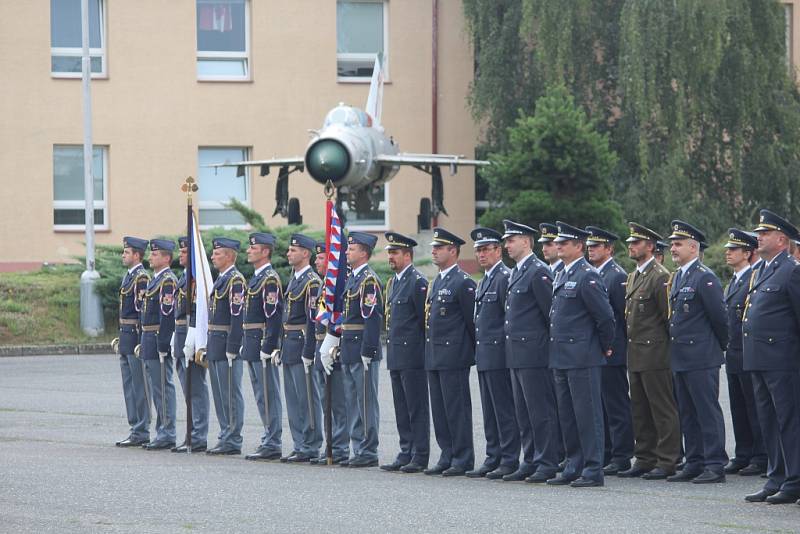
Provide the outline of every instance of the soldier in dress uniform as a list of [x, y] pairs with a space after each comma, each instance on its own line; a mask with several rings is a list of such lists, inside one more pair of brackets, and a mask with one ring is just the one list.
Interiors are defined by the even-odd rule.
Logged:
[[425, 365], [428, 375], [432, 416], [436, 440], [442, 453], [436, 464], [423, 472], [427, 475], [462, 476], [474, 468], [474, 454], [472, 424], [472, 408], [469, 381], [470, 368], [474, 363], [475, 332], [474, 315], [476, 282], [457, 265], [460, 248], [465, 242], [457, 236], [442, 228], [433, 229], [432, 254], [433, 262], [440, 270], [429, 286], [426, 301], [426, 326]]
[[[349, 464], [350, 438], [348, 432], [347, 409], [341, 364], [339, 360], [327, 359], [330, 367], [326, 369], [321, 352], [321, 347], [326, 335], [327, 325], [321, 320], [316, 320], [315, 325], [315, 363], [313, 369], [313, 373], [316, 397], [320, 399], [319, 404], [324, 409], [324, 403], [326, 383], [330, 382], [331, 394], [331, 444], [333, 465]], [[324, 277], [327, 266], [327, 248], [324, 241], [317, 241], [315, 248], [315, 268], [319, 276]], [[310, 460], [311, 464], [318, 465], [326, 465], [328, 460], [324, 449], [319, 456]], [[318, 290], [318, 294], [316, 300], [318, 309], [324, 307], [324, 282]]]
[[143, 362], [148, 378], [148, 383], [156, 413], [156, 438], [143, 447], [148, 450], [172, 449], [176, 444], [176, 397], [173, 376], [173, 357], [170, 344], [175, 326], [174, 307], [178, 281], [170, 269], [175, 244], [172, 240], [154, 239], [149, 242], [151, 251], [149, 262], [154, 274], [147, 287], [140, 314], [142, 335], [139, 355]]
[[145, 292], [150, 278], [142, 264], [147, 241], [136, 237], [123, 237], [122, 263], [128, 270], [121, 284], [119, 294], [119, 337], [114, 339], [111, 344], [114, 351], [119, 355], [124, 399], [129, 427], [129, 435], [115, 444], [121, 447], [141, 446], [149, 442], [150, 403], [146, 377], [142, 361], [133, 353], [140, 340], [140, 311]]
[[291, 234], [287, 258], [294, 271], [286, 288], [283, 310], [283, 330], [280, 351], [274, 353], [272, 360], [275, 365], [283, 365], [284, 389], [288, 421], [293, 441], [293, 452], [281, 458], [281, 462], [298, 463], [308, 462], [313, 458], [317, 458], [322, 444], [322, 431], [314, 414], [320, 410], [314, 398], [311, 371], [316, 346], [315, 333], [316, 299], [322, 282], [309, 264], [316, 244], [312, 238], [301, 234]]
[[[186, 371], [188, 362], [195, 359], [196, 291], [195, 287], [191, 287], [191, 296], [188, 295], [187, 280], [185, 270], [178, 280], [178, 289], [175, 300], [175, 330], [173, 348], [173, 354], [175, 358], [177, 374], [185, 395], [187, 386], [187, 378]], [[201, 452], [207, 450], [207, 442], [209, 407], [209, 399], [206, 381], [206, 369], [200, 365], [189, 365], [191, 372], [192, 433], [191, 438], [192, 452]], [[188, 237], [179, 237], [179, 264], [185, 268], [189, 265], [189, 241]], [[187, 452], [186, 443], [182, 444], [172, 449], [172, 452]], [[190, 297], [189, 316], [187, 325], [187, 301]]]
[[595, 226], [587, 226], [585, 230], [591, 234], [587, 241], [588, 257], [589, 263], [597, 270], [607, 289], [609, 300], [615, 316], [615, 332], [612, 355], [601, 369], [605, 436], [604, 475], [615, 475], [630, 468], [634, 442], [627, 370], [627, 337], [625, 321], [625, 301], [627, 274], [613, 259], [614, 243], [620, 239], [616, 234]]
[[241, 385], [243, 366], [242, 360], [239, 356], [243, 334], [242, 330], [244, 297], [246, 282], [243, 276], [236, 268], [235, 263], [240, 244], [238, 240], [220, 237], [212, 240], [212, 264], [219, 273], [209, 295], [209, 309], [207, 351], [205, 356], [209, 364], [209, 374], [216, 413], [220, 428], [217, 445], [205, 452], [212, 455], [237, 455], [241, 453], [242, 441], [241, 431], [243, 426], [244, 410], [244, 400]]
[[247, 460], [275, 460], [281, 458], [282, 418], [282, 406], [280, 392], [280, 378], [278, 368], [271, 364], [272, 354], [276, 349], [280, 339], [283, 301], [281, 278], [270, 263], [276, 242], [275, 236], [268, 233], [256, 232], [250, 234], [247, 255], [248, 262], [254, 267], [254, 274], [248, 283], [245, 296], [243, 326], [242, 359], [246, 362], [255, 399], [264, 430], [258, 447], [253, 453], [246, 456]]
[[757, 416], [751, 372], [743, 371], [742, 334], [742, 319], [749, 281], [752, 270], [751, 266], [756, 260], [757, 239], [755, 235], [731, 227], [728, 231], [728, 241], [725, 245], [726, 263], [734, 270], [734, 275], [724, 291], [728, 320], [729, 340], [725, 356], [727, 380], [731, 415], [735, 440], [735, 455], [724, 469], [726, 474], [738, 474], [742, 476], [760, 475], [766, 471], [767, 457], [763, 438]]
[[716, 275], [700, 262], [699, 255], [705, 236], [701, 231], [686, 222], [674, 220], [672, 224], [671, 247], [672, 260], [680, 267], [672, 277], [670, 288], [670, 356], [682, 430], [685, 442], [686, 463], [681, 471], [667, 478], [669, 482], [717, 483], [725, 481], [724, 467], [728, 460], [725, 450], [725, 434], [724, 419], [719, 403], [719, 373], [728, 340], [727, 320], [722, 287]]
[[387, 349], [386, 358], [391, 380], [395, 414], [400, 444], [400, 450], [394, 462], [381, 466], [382, 470], [418, 473], [428, 467], [430, 440], [430, 417], [427, 380], [424, 358], [425, 339], [424, 335], [425, 305], [428, 283], [425, 277], [413, 266], [415, 240], [396, 232], [388, 232], [384, 235], [388, 243], [386, 247], [389, 265], [394, 273], [386, 283], [384, 308], [387, 337]]
[[752, 373], [757, 412], [768, 456], [767, 481], [762, 490], [746, 497], [746, 501], [779, 504], [796, 502], [800, 496], [800, 390], [800, 284], [800, 264], [788, 254], [789, 241], [800, 239], [797, 228], [788, 221], [766, 209], [760, 211], [759, 226], [754, 230], [758, 235], [758, 252], [763, 261], [750, 280], [743, 321], [743, 369]]
[[660, 234], [632, 221], [629, 225], [630, 234], [627, 239], [629, 256], [637, 263], [637, 268], [628, 276], [625, 299], [625, 316], [628, 341], [627, 356], [630, 385], [630, 393], [635, 444], [634, 449], [635, 463], [630, 469], [618, 473], [619, 477], [627, 478], [640, 477], [650, 480], [662, 480], [675, 473], [675, 466], [678, 459], [681, 439], [669, 355], [669, 306], [667, 289], [670, 273], [654, 256], [661, 238]]
[[485, 476], [491, 479], [499, 479], [516, 471], [519, 465], [520, 444], [518, 427], [516, 422], [510, 373], [506, 364], [504, 327], [506, 295], [510, 273], [502, 261], [501, 234], [493, 229], [478, 227], [471, 232], [478, 264], [486, 272], [478, 285], [475, 295], [475, 336], [476, 340], [475, 355], [480, 391], [484, 433], [486, 440], [486, 458], [480, 467], [466, 473], [467, 477], [476, 478]]
[[558, 234], [556, 240], [559, 256], [566, 266], [555, 278], [550, 316], [550, 333], [549, 362], [554, 375], [559, 417], [565, 442], [567, 465], [558, 477], [547, 480], [548, 485], [570, 485], [574, 487], [604, 486], [603, 459], [604, 440], [601, 389], [601, 368], [613, 354], [612, 345], [614, 337], [614, 316], [605, 287], [599, 275], [584, 259], [585, 242], [590, 233], [557, 220]]
[[653, 256], [654, 256], [656, 262], [663, 265], [665, 255], [665, 251], [669, 248], [669, 244], [659, 239], [656, 241], [655, 248]]
[[517, 422], [520, 433], [523, 458], [517, 471], [502, 478], [507, 481], [525, 480], [530, 483], [543, 483], [555, 476], [563, 453], [563, 437], [560, 429], [553, 376], [549, 366], [549, 331], [553, 289], [552, 272], [548, 266], [537, 258], [532, 249], [535, 230], [531, 227], [505, 219], [503, 240], [506, 251], [515, 264], [509, 280], [505, 306], [505, 354], [510, 373]]
[[564, 268], [564, 262], [558, 256], [557, 244], [553, 241], [558, 237], [558, 230], [556, 225], [549, 223], [540, 223], [539, 228], [540, 237], [537, 241], [542, 245], [542, 255], [545, 262], [550, 266], [551, 272], [553, 277]]

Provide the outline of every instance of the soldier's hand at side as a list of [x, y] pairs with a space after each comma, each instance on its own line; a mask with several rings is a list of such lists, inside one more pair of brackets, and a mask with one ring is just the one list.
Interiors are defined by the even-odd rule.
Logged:
[[279, 366], [281, 363], [280, 351], [281, 350], [277, 349], [272, 352], [272, 362], [275, 366]]
[[609, 358], [611, 357], [613, 353], [613, 349], [610, 349], [606, 351], [605, 354], [606, 357]]

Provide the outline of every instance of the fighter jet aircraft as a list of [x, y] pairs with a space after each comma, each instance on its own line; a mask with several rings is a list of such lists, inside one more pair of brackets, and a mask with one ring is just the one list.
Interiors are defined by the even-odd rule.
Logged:
[[386, 133], [381, 123], [382, 98], [384, 78], [380, 58], [376, 58], [365, 111], [340, 103], [327, 114], [321, 129], [310, 131], [312, 138], [306, 148], [304, 156], [247, 161], [216, 163], [207, 167], [237, 167], [237, 176], [245, 176], [245, 166], [260, 167], [260, 176], [268, 175], [271, 167], [279, 167], [276, 189], [276, 206], [273, 216], [278, 214], [287, 218], [290, 224], [302, 223], [299, 200], [288, 196], [288, 176], [297, 171], [307, 171], [316, 182], [324, 185], [330, 182], [336, 190], [339, 209], [345, 200], [350, 209], [362, 215], [377, 208], [379, 200], [375, 194], [380, 187], [396, 175], [401, 165], [412, 166], [432, 177], [431, 198], [421, 198], [418, 225], [420, 230], [430, 229], [431, 219], [442, 213], [447, 214], [443, 204], [442, 166], [449, 166], [451, 175], [456, 173], [459, 166], [487, 166], [489, 161], [466, 159], [459, 155], [400, 153], [397, 142]]

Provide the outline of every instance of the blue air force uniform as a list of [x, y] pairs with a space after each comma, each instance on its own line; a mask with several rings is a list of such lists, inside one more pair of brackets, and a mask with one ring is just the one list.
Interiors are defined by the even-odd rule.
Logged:
[[[247, 459], [279, 459], [281, 452], [282, 424], [282, 408], [279, 370], [268, 361], [269, 357], [278, 346], [281, 328], [283, 297], [280, 277], [271, 264], [268, 263], [256, 269], [247, 286], [244, 304], [242, 358], [246, 362], [255, 399], [264, 430], [258, 447], [254, 454], [248, 455]], [[249, 235], [249, 245], [264, 245], [274, 251], [276, 240], [272, 234], [256, 232]]]
[[[507, 292], [505, 316], [505, 349], [506, 363], [510, 371], [516, 416], [521, 439], [522, 461], [517, 477], [530, 477], [530, 482], [543, 482], [554, 476], [563, 453], [563, 443], [558, 415], [553, 374], [549, 368], [549, 315], [552, 304], [553, 284], [551, 268], [532, 253], [521, 259], [511, 271]], [[505, 229], [504, 239], [517, 235], [534, 236], [535, 230], [530, 227], [510, 221], [504, 221]]]
[[[188, 295], [186, 272], [183, 272], [177, 283], [178, 289], [175, 300], [175, 341], [173, 349], [178, 377], [185, 397], [188, 393], [187, 375], [186, 371], [187, 365], [183, 349], [185, 345], [188, 328], [196, 328], [196, 289], [194, 285], [191, 289], [191, 296]], [[204, 450], [207, 445], [207, 441], [209, 410], [209, 398], [206, 380], [206, 371], [204, 367], [193, 363], [194, 355], [192, 353], [189, 367], [191, 374], [191, 391], [190, 396], [192, 415], [192, 421], [191, 442], [193, 450]], [[179, 242], [180, 249], [184, 249], [189, 247], [188, 237], [180, 237]], [[187, 308], [189, 308], [189, 315], [187, 321]], [[186, 305], [189, 298], [190, 304]], [[177, 450], [174, 452], [184, 452]]]
[[[743, 322], [743, 369], [752, 373], [758, 416], [765, 442], [768, 459], [767, 481], [763, 489], [771, 493], [780, 491], [786, 502], [800, 497], [800, 401], [800, 289], [800, 264], [784, 250], [771, 258], [765, 258], [760, 267], [754, 272], [749, 286]], [[798, 230], [790, 223], [768, 210], [761, 210], [759, 225], [754, 232], [780, 231], [790, 239], [799, 239]]]
[[[693, 479], [705, 471], [709, 482], [721, 481], [726, 462], [724, 418], [719, 403], [719, 371], [728, 340], [727, 319], [721, 284], [714, 273], [697, 259], [675, 272], [672, 278], [670, 292], [670, 355], [681, 426], [685, 443], [686, 462], [684, 470], [672, 479], [684, 480]], [[705, 242], [705, 237], [697, 228], [676, 219], [672, 224], [671, 240], [692, 239], [698, 242]]]
[[[315, 351], [313, 373], [315, 389], [314, 393], [324, 413], [325, 409], [325, 386], [329, 385], [331, 392], [330, 400], [331, 406], [331, 446], [334, 465], [349, 459], [350, 439], [348, 432], [347, 409], [341, 364], [338, 358], [334, 363], [330, 375], [326, 374], [321, 359], [320, 349], [327, 331], [327, 325], [321, 320], [315, 322]], [[317, 307], [317, 312], [325, 306], [324, 287], [324, 282], [318, 290], [316, 297]], [[317, 255], [326, 254], [327, 250], [325, 241], [316, 242], [315, 250]], [[327, 463], [326, 450], [322, 450], [316, 462], [312, 459], [312, 463], [323, 464]], [[326, 273], [318, 273], [324, 277]]]
[[[408, 464], [413, 464], [423, 469], [428, 466], [430, 441], [430, 419], [428, 386], [424, 360], [425, 348], [425, 302], [428, 286], [428, 282], [411, 263], [401, 273], [393, 274], [386, 284], [384, 309], [387, 337], [387, 347], [386, 358], [392, 385], [393, 401], [400, 448], [394, 466], [399, 468]], [[390, 232], [385, 234], [388, 244], [385, 249], [412, 250], [417, 245], [416, 241], [400, 234]]]
[[[173, 378], [173, 357], [170, 344], [175, 325], [174, 309], [177, 281], [171, 270], [167, 267], [154, 275], [147, 286], [141, 309], [141, 327], [142, 331], [140, 351], [140, 355], [146, 370], [153, 402], [156, 410], [156, 438], [145, 448], [152, 449], [160, 449], [174, 446], [176, 441], [176, 396]], [[173, 241], [155, 239], [150, 241], [151, 251], [165, 250], [171, 252], [176, 248]]]
[[[764, 442], [757, 415], [752, 377], [752, 373], [743, 369], [742, 320], [751, 276], [753, 269], [749, 266], [734, 274], [725, 290], [724, 295], [726, 305], [729, 336], [725, 359], [730, 408], [735, 442], [735, 454], [725, 472], [735, 472], [741, 474], [760, 474], [766, 470], [767, 458]], [[758, 246], [756, 236], [731, 227], [726, 248], [755, 250]]]
[[[426, 329], [425, 366], [428, 376], [432, 416], [436, 440], [441, 451], [441, 455], [435, 467], [426, 471], [432, 474], [443, 473], [450, 469], [452, 474], [463, 474], [474, 467], [474, 454], [472, 424], [472, 408], [469, 381], [470, 368], [475, 362], [475, 333], [474, 314], [476, 282], [456, 264], [437, 274], [429, 286], [426, 301]], [[463, 246], [464, 240], [441, 228], [435, 228], [432, 246]]]
[[[604, 463], [611, 463], [614, 470], [629, 468], [634, 446], [633, 426], [627, 369], [627, 337], [625, 317], [625, 300], [627, 281], [627, 273], [611, 258], [597, 269], [606, 288], [615, 319], [615, 333], [612, 345], [612, 356], [606, 360], [606, 364], [602, 369], [602, 397], [603, 401], [605, 445]], [[591, 233], [586, 246], [603, 245], [612, 245], [620, 238], [616, 235], [595, 226], [587, 226], [585, 230]]]
[[[341, 360], [352, 451], [354, 456], [350, 461], [350, 466], [359, 467], [377, 464], [378, 435], [380, 416], [378, 399], [379, 365], [381, 359], [380, 332], [383, 325], [383, 297], [380, 283], [374, 271], [366, 263], [352, 269], [347, 278], [344, 291], [344, 305], [339, 355]], [[358, 243], [372, 251], [378, 238], [361, 232], [350, 232], [348, 236], [348, 247]]]
[[[284, 460], [303, 462], [317, 457], [322, 443], [322, 427], [318, 424], [321, 411], [318, 400], [314, 399], [312, 383], [311, 406], [309, 400], [307, 378], [307, 370], [303, 360], [313, 360], [316, 346], [315, 327], [316, 300], [321, 281], [309, 264], [299, 271], [293, 273], [286, 289], [283, 310], [283, 333], [281, 341], [281, 362], [283, 367], [284, 391], [288, 420], [293, 442], [293, 452]], [[316, 244], [314, 240], [302, 234], [293, 234], [290, 239], [290, 246], [306, 248], [312, 253]]]
[[[123, 392], [130, 435], [116, 444], [120, 446], [140, 445], [149, 442], [150, 409], [144, 367], [140, 359], [133, 353], [140, 340], [140, 312], [143, 299], [150, 277], [140, 263], [130, 268], [121, 282], [119, 293], [119, 331], [118, 346]], [[133, 237], [124, 237], [122, 247], [135, 249], [143, 255], [147, 244], [146, 240]]]
[[[475, 336], [476, 340], [475, 355], [481, 399], [484, 433], [486, 441], [486, 456], [482, 466], [467, 476], [481, 476], [497, 470], [490, 478], [497, 478], [514, 471], [518, 468], [520, 447], [519, 434], [515, 415], [510, 373], [506, 365], [504, 324], [506, 295], [510, 273], [501, 260], [486, 271], [475, 292]], [[501, 234], [495, 230], [479, 227], [470, 232], [476, 248], [489, 245], [500, 246]]]
[[[577, 486], [603, 485], [604, 436], [601, 391], [601, 367], [606, 364], [606, 352], [611, 349], [615, 332], [613, 311], [609, 303], [607, 293], [599, 274], [581, 257], [565, 268], [555, 279], [550, 317], [550, 331], [549, 362], [554, 374], [559, 416], [565, 444], [567, 463], [563, 472], [558, 478], [550, 480], [547, 484], [562, 484], [570, 482]], [[556, 241], [585, 240], [589, 234], [582, 230], [558, 221], [559, 236]]]
[[[232, 265], [224, 272], [220, 273], [214, 283], [209, 296], [209, 319], [208, 324], [207, 357], [209, 365], [209, 375], [216, 414], [220, 427], [217, 446], [207, 452], [211, 454], [237, 454], [241, 453], [244, 410], [244, 401], [241, 385], [243, 369], [242, 359], [238, 356], [243, 338], [243, 305], [246, 282], [242, 274]], [[240, 245], [239, 241], [226, 238], [214, 238], [213, 248], [228, 248], [238, 252]], [[236, 356], [232, 360], [228, 360], [228, 354]]]

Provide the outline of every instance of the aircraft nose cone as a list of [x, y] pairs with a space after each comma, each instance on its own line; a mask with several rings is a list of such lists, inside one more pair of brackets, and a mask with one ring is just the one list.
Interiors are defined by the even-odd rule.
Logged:
[[324, 139], [311, 146], [306, 155], [306, 163], [308, 171], [314, 179], [322, 183], [329, 179], [335, 183], [345, 177], [348, 171], [350, 164], [350, 158], [348, 153], [344, 146], [338, 141], [331, 139]]

